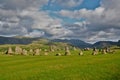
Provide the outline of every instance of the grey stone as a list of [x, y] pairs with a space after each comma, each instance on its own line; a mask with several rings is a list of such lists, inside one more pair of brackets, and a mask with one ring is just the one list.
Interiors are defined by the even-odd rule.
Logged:
[[40, 50], [38, 49], [35, 50], [35, 55], [40, 55]]
[[44, 55], [47, 56], [48, 54], [49, 53], [45, 52]]
[[61, 56], [61, 54], [59, 53], [57, 53], [56, 56]]
[[66, 55], [71, 55], [70, 50], [69, 52], [69, 47], [65, 47], [65, 55], [68, 56]]
[[7, 54], [11, 55], [12, 54], [14, 53], [11, 47], [9, 47], [6, 53]]
[[23, 49], [22, 54], [24, 55], [28, 55], [27, 52], [27, 50]]
[[18, 46], [16, 46], [15, 50], [15, 54], [22, 54], [22, 48], [21, 48]]
[[107, 54], [106, 50], [104, 48], [102, 51], [102, 54]]
[[83, 52], [81, 51], [80, 50], [79, 55], [83, 55]]

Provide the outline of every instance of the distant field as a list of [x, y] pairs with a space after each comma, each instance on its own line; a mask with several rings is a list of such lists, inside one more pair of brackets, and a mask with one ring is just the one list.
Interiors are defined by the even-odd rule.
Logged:
[[88, 55], [80, 56], [75, 55], [69, 56], [16, 56], [0, 55], [0, 80], [120, 80], [120, 55], [119, 51], [115, 53], [117, 54], [109, 54], [101, 55], [103, 54], [92, 56], [94, 55], [91, 55], [87, 52], [86, 54]]

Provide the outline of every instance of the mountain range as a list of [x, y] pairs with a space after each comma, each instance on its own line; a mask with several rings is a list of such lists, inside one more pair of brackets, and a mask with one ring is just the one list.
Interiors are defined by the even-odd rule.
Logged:
[[[53, 42], [62, 42], [70, 44], [76, 47], [83, 48], [85, 48], [90, 47], [88, 48], [95, 47], [100, 48], [108, 46], [120, 46], [120, 39], [118, 42], [108, 41], [100, 41], [93, 44], [87, 43], [81, 40], [77, 39], [52, 39], [51, 41], [51, 39], [48, 41], [52, 43]], [[0, 45], [9, 44], [29, 44], [33, 42], [33, 41], [37, 41], [41, 39], [42, 38], [36, 38], [22, 37], [6, 37], [0, 36]]]

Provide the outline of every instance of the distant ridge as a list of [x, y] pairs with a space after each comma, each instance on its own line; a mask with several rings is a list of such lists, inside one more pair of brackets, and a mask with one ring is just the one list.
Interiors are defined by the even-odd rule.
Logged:
[[[80, 48], [85, 48], [89, 47], [90, 48], [94, 47], [101, 48], [108, 46], [120, 46], [120, 39], [118, 42], [108, 41], [100, 41], [93, 44], [87, 43], [81, 40], [77, 39], [51, 39], [53, 40], [46, 39], [50, 42], [62, 42], [67, 43]], [[33, 41], [37, 41], [43, 38], [37, 38], [23, 37], [6, 37], [0, 36], [0, 45], [9, 44], [29, 44], [33, 42]]]
[[0, 36], [0, 44], [28, 44], [33, 42], [31, 41], [38, 40], [38, 38], [30, 38], [24, 37], [20, 38], [14, 37], [4, 37]]
[[[33, 41], [37, 41], [43, 38], [36, 38], [22, 37], [4, 37], [0, 36], [0, 43], [1, 45], [8, 44], [29, 44], [33, 42]], [[70, 44], [73, 46], [75, 46], [81, 48], [92, 47], [92, 45], [83, 41], [76, 39], [68, 39], [70, 40], [66, 39], [51, 39], [53, 40], [49, 40], [49, 42], [62, 42]]]
[[81, 48], [92, 47], [92, 44], [90, 44], [78, 39], [55, 39], [51, 41], [54, 42], [61, 42], [68, 43], [74, 46]]
[[116, 42], [110, 41], [100, 41], [95, 43], [94, 42], [93, 47], [102, 48], [112, 46], [120, 46], [120, 41]]

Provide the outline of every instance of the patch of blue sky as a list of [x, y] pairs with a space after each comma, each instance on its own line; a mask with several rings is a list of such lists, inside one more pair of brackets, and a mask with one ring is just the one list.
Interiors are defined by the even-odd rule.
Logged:
[[63, 9], [61, 7], [57, 5], [58, 6], [54, 5], [45, 5], [40, 9], [44, 11], [50, 10], [48, 11], [59, 11]]
[[58, 5], [54, 2], [51, 1], [53, 0], [49, 0], [48, 3], [41, 7], [43, 8], [40, 9], [44, 10], [55, 11], [60, 11], [62, 9], [60, 5]]
[[58, 4], [55, 3], [57, 2], [52, 2], [52, 0], [48, 0], [50, 1], [45, 5], [42, 7], [42, 10], [57, 11], [64, 10], [64, 9], [74, 11], [75, 10], [79, 10], [83, 8], [85, 8], [91, 10], [92, 10], [100, 6], [100, 4], [101, 0], [83, 0], [83, 2], [79, 5], [75, 7], [72, 7], [68, 8], [70, 7], [65, 7]]
[[58, 4], [55, 4], [57, 3], [52, 1], [52, 0], [48, 0], [50, 1], [40, 9], [43, 11], [48, 11], [49, 12], [49, 16], [51, 16], [53, 18], [57, 18], [62, 19], [62, 24], [68, 24], [66, 23], [72, 24], [76, 22], [81, 22], [86, 20], [83, 18], [78, 19], [66, 17], [60, 15], [56, 13], [53, 12], [57, 12], [63, 10], [72, 10], [70, 11], [79, 10], [85, 8], [89, 10], [93, 10], [100, 6], [100, 4], [101, 0], [83, 0], [83, 2], [79, 5], [75, 7], [73, 7], [67, 8], [62, 6]]
[[60, 15], [52, 12], [50, 12], [49, 15], [53, 18], [57, 18], [62, 19], [62, 24], [74, 24], [76, 22], [81, 22], [86, 20], [83, 18], [78, 19], [66, 17]]
[[95, 9], [100, 6], [100, 4], [101, 0], [84, 0], [82, 4], [76, 8], [79, 9], [85, 8], [91, 10]]

